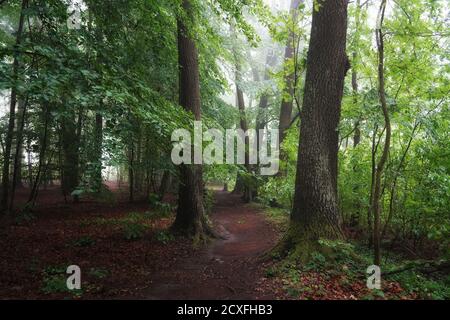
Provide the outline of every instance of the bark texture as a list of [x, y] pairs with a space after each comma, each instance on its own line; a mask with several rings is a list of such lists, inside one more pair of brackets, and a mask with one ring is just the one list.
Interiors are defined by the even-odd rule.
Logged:
[[97, 113], [95, 117], [95, 129], [94, 134], [95, 134], [93, 162], [95, 165], [94, 171], [92, 179], [93, 185], [95, 192], [100, 193], [102, 189], [102, 156], [103, 134], [103, 117], [101, 113]]
[[[63, 118], [61, 123], [62, 137], [63, 164], [62, 173], [62, 187], [64, 195], [70, 195], [78, 187], [79, 181], [79, 138], [77, 132], [77, 124], [75, 120], [75, 114], [70, 114]], [[75, 196], [73, 198], [76, 202], [79, 198]]]
[[9, 119], [7, 132], [5, 142], [5, 149], [3, 162], [2, 179], [2, 195], [0, 205], [1, 212], [5, 213], [8, 209], [8, 203], [10, 183], [10, 168], [11, 152], [14, 132], [16, 107], [18, 94], [17, 83], [19, 79], [20, 65], [20, 55], [18, 49], [22, 42], [25, 16], [25, 10], [28, 6], [28, 0], [23, 0], [22, 2], [18, 28], [17, 30], [12, 69], [12, 78], [15, 83], [12, 84], [10, 100]]
[[[173, 230], [189, 236], [193, 236], [195, 240], [202, 240], [207, 236], [212, 234], [206, 219], [203, 203], [203, 190], [202, 165], [190, 165], [182, 164], [180, 167], [180, 176], [178, 205], [176, 218], [172, 227]], [[194, 40], [191, 37], [184, 21], [180, 17], [177, 22], [178, 28], [179, 77], [179, 101], [181, 106], [194, 114], [196, 120], [201, 120], [201, 108], [199, 74], [198, 53]], [[186, 16], [193, 20], [193, 15], [191, 6], [188, 0], [183, 0], [183, 7], [186, 13]]]
[[335, 1], [319, 1], [320, 7], [318, 11], [314, 11], [313, 16], [310, 43], [307, 61], [307, 68], [300, 135], [294, 203], [291, 215], [291, 227], [287, 237], [289, 245], [299, 247], [302, 255], [307, 255], [309, 248], [321, 238], [332, 239], [342, 238], [341, 223], [337, 200], [337, 183], [338, 125], [340, 120], [341, 106], [345, 76], [349, 68], [349, 63], [346, 54], [347, 0], [337, 0]]

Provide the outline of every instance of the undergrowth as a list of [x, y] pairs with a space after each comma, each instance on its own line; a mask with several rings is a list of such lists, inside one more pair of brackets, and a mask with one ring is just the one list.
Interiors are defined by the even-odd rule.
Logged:
[[[410, 262], [392, 252], [385, 252], [381, 272], [381, 289], [368, 289], [366, 284], [368, 276], [367, 268], [373, 264], [373, 252], [361, 244], [342, 241], [319, 240], [319, 244], [328, 249], [326, 255], [319, 252], [313, 252], [308, 263], [302, 264], [292, 255], [280, 260], [266, 270], [266, 278], [277, 278], [284, 285], [284, 290], [289, 297], [306, 299], [311, 298], [326, 298], [331, 292], [335, 292], [336, 296], [332, 296], [327, 298], [340, 298], [339, 294], [346, 295], [341, 298], [370, 299], [450, 299], [450, 276], [442, 272], [427, 274], [415, 269], [408, 270], [394, 274], [389, 274], [390, 271], [401, 269]], [[289, 223], [289, 214], [285, 209], [265, 207], [263, 212], [269, 220], [282, 230], [286, 230]], [[256, 205], [260, 210], [262, 205]], [[383, 272], [388, 273], [383, 277]]]

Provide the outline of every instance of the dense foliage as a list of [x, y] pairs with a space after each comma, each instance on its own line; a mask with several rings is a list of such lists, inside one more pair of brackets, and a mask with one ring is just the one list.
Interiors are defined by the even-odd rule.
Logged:
[[[0, 123], [3, 174], [1, 211], [14, 214], [32, 209], [41, 187], [60, 182], [64, 196], [75, 201], [87, 194], [100, 198], [109, 196], [107, 181], [116, 180], [128, 186], [129, 200], [175, 190], [178, 172], [170, 160], [171, 134], [177, 128], [192, 128], [193, 116], [179, 105], [179, 68], [177, 38], [177, 21], [183, 21], [189, 28], [189, 35], [198, 47], [203, 124], [211, 128], [227, 129], [238, 127], [243, 118], [248, 128], [278, 128], [284, 101], [292, 104], [291, 122], [281, 145], [280, 173], [272, 177], [259, 176], [254, 167], [234, 165], [207, 165], [202, 175], [206, 183], [227, 185], [230, 190], [241, 183], [254, 190], [256, 201], [282, 209], [287, 215], [293, 207], [303, 92], [312, 11], [321, 9], [312, 1], [301, 1], [290, 11], [287, 5], [275, 6], [276, 1], [248, 0], [190, 0], [194, 18], [186, 14], [181, 1], [147, 0], [8, 0], [0, 2], [0, 101], [2, 108]], [[417, 258], [448, 259], [450, 232], [450, 182], [449, 35], [448, 2], [441, 0], [389, 0], [383, 26], [385, 88], [392, 133], [388, 157], [381, 183], [381, 236], [383, 245]], [[376, 165], [382, 153], [386, 127], [380, 103], [377, 70], [379, 62], [375, 42], [378, 1], [357, 1], [349, 3], [347, 49], [351, 68], [346, 78], [339, 130], [339, 161], [338, 184], [339, 206], [346, 236], [371, 247], [374, 218], [372, 203]], [[16, 189], [27, 186], [30, 194], [26, 202], [15, 203]], [[235, 94], [242, 91], [245, 105], [234, 106]], [[295, 52], [291, 58], [283, 58], [286, 46]], [[133, 238], [140, 232], [130, 227], [127, 237]], [[167, 187], [165, 175], [172, 177]]]

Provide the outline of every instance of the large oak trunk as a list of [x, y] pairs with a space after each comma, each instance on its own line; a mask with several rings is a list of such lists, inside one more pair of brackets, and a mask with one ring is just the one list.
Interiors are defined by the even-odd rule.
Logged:
[[307, 60], [307, 69], [301, 123], [294, 204], [291, 216], [291, 226], [287, 239], [289, 245], [297, 247], [302, 257], [306, 257], [311, 247], [315, 245], [320, 238], [337, 239], [342, 237], [340, 225], [341, 221], [337, 201], [337, 167], [338, 145], [338, 126], [340, 118], [344, 81], [349, 64], [345, 51], [346, 45], [347, 13], [347, 0], [337, 0], [335, 1], [320, 1], [320, 7], [318, 11], [314, 11], [313, 16], [310, 44]]
[[[180, 167], [180, 176], [178, 205], [176, 218], [172, 228], [176, 231], [193, 237], [197, 240], [204, 238], [206, 234], [211, 233], [205, 217], [203, 202], [203, 190], [202, 165], [190, 165], [182, 164]], [[178, 18], [178, 41], [179, 63], [179, 97], [180, 105], [194, 114], [196, 120], [201, 120], [201, 109], [199, 75], [198, 52], [195, 43], [191, 37], [182, 18]], [[190, 4], [188, 0], [183, 0], [183, 7], [189, 18], [193, 17]]]

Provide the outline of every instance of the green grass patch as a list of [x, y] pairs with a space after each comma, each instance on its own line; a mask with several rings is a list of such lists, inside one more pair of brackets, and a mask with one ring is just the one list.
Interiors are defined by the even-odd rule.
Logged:
[[80, 297], [83, 293], [83, 289], [69, 290], [67, 287], [67, 279], [70, 275], [66, 274], [67, 266], [47, 266], [42, 272], [42, 284], [41, 291], [45, 294], [51, 294], [62, 293], [69, 294], [73, 297]]

